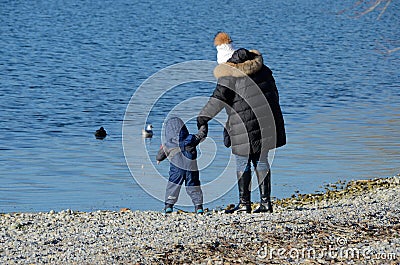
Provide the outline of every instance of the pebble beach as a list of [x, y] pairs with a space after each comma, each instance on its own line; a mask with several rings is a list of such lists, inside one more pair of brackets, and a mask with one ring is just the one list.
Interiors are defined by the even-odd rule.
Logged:
[[154, 211], [133, 211], [126, 209], [117, 212], [109, 211], [81, 212], [68, 209], [60, 212], [20, 213], [0, 213], [0, 264], [400, 264], [400, 175], [389, 178], [379, 178], [371, 180], [352, 181], [340, 189], [328, 190], [322, 194], [298, 194], [288, 198], [274, 201], [274, 213], [256, 214], [226, 214], [219, 210], [210, 210], [202, 215], [177, 211], [168, 215]]

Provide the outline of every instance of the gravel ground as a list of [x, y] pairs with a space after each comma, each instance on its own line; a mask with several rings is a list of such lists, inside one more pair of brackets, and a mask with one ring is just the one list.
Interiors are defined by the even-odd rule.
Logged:
[[77, 212], [69, 210], [58, 212], [51, 211], [46, 213], [8, 213], [0, 214], [0, 264], [300, 264], [400, 264], [400, 176], [390, 178], [373, 180], [371, 188], [355, 193], [349, 193], [341, 198], [303, 203], [295, 200], [284, 207], [276, 205], [274, 213], [260, 214], [226, 214], [216, 211], [210, 211], [203, 215], [197, 215], [190, 213], [175, 213], [167, 215], [152, 211], [133, 211], [127, 210], [119, 212], [104, 211], [88, 212]]

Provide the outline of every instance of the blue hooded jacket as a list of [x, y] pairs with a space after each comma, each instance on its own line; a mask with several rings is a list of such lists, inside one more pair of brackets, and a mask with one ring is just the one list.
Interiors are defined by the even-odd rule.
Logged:
[[157, 155], [157, 161], [161, 161], [168, 157], [170, 161], [171, 165], [183, 170], [196, 171], [198, 170], [196, 161], [197, 157], [197, 152], [196, 147], [207, 134], [206, 127], [201, 128], [198, 134], [190, 134], [187, 128], [184, 123], [179, 117], [174, 117], [167, 120], [164, 127], [164, 137], [162, 146]]

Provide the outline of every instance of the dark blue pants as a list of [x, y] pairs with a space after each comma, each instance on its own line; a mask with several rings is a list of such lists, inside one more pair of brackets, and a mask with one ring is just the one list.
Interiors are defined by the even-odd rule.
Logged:
[[173, 165], [170, 165], [169, 179], [166, 190], [165, 199], [165, 204], [174, 205], [178, 199], [180, 191], [181, 186], [185, 181], [186, 190], [192, 201], [194, 205], [199, 205], [203, 204], [203, 194], [200, 185], [199, 175], [199, 171], [194, 171], [184, 170], [177, 167]]

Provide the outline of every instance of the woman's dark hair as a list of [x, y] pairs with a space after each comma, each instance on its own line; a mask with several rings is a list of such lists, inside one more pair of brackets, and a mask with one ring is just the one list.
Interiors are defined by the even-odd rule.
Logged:
[[232, 56], [228, 61], [229, 62], [237, 64], [237, 63], [241, 63], [246, 61], [251, 60], [255, 58], [255, 54], [244, 48], [240, 48], [234, 52]]

